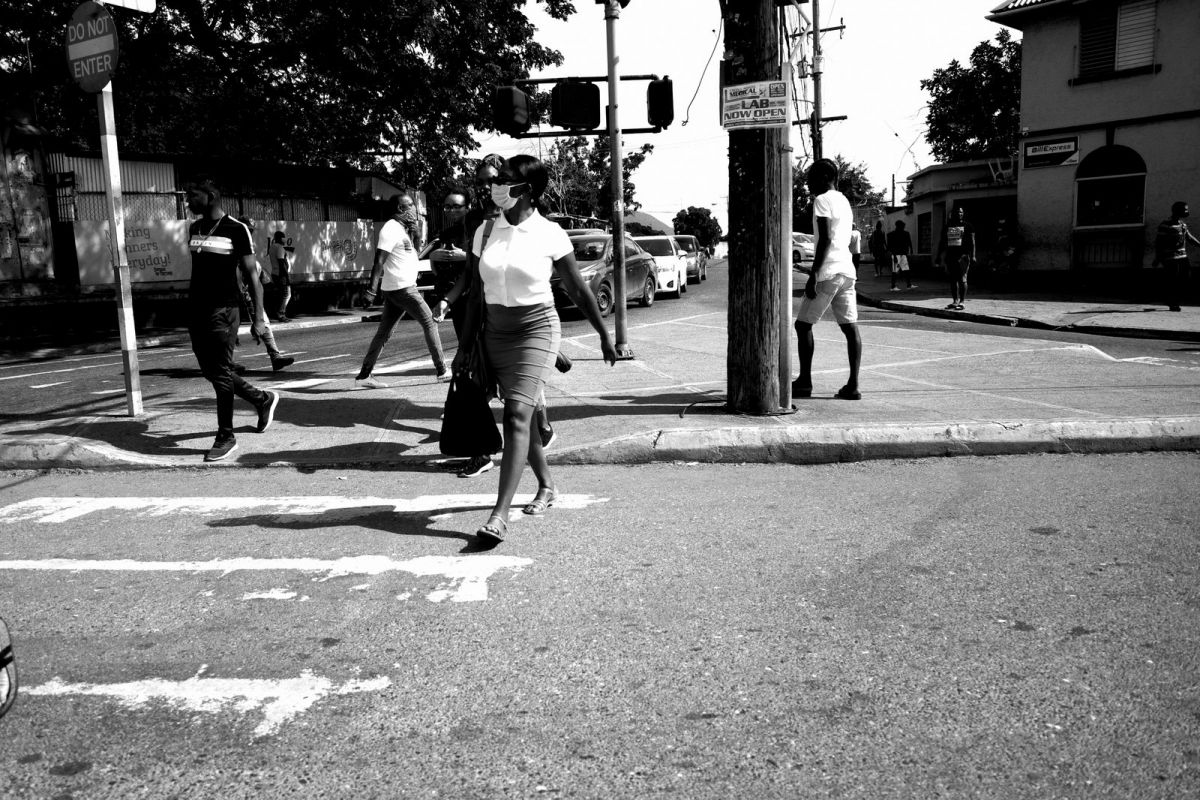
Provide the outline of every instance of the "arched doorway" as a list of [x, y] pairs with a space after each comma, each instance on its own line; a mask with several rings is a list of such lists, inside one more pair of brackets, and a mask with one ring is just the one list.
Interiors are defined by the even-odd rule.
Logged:
[[1080, 268], [1135, 268], [1141, 266], [1144, 246], [1144, 224], [1146, 165], [1140, 155], [1130, 148], [1118, 145], [1109, 145], [1096, 149], [1084, 159], [1076, 170], [1075, 183], [1075, 214], [1073, 234], [1073, 266]]

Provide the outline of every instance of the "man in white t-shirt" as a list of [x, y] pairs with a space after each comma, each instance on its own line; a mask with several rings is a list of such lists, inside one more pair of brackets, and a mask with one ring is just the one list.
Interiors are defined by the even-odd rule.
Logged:
[[846, 337], [850, 369], [848, 382], [834, 396], [840, 399], [853, 400], [862, 399], [858, 387], [859, 366], [861, 357], [861, 339], [857, 326], [856, 282], [857, 272], [850, 249], [853, 220], [851, 207], [845, 195], [836, 189], [838, 168], [832, 160], [820, 159], [808, 169], [806, 181], [813, 198], [813, 226], [816, 246], [812, 268], [799, 308], [795, 326], [798, 338], [800, 375], [792, 384], [792, 398], [809, 398], [812, 393], [811, 369], [814, 347], [813, 327], [831, 306], [835, 319]]
[[370, 286], [366, 293], [368, 300], [373, 300], [381, 288], [383, 295], [382, 317], [355, 381], [356, 385], [365, 388], [387, 388], [387, 384], [373, 377], [372, 373], [379, 355], [390, 336], [394, 326], [405, 312], [420, 321], [428, 348], [437, 372], [437, 381], [450, 381], [450, 372], [445, 360], [439, 332], [431, 311], [416, 287], [418, 271], [417, 249], [413, 237], [420, 235], [410, 227], [414, 221], [414, 202], [408, 194], [392, 197], [392, 217], [382, 226], [378, 238]]

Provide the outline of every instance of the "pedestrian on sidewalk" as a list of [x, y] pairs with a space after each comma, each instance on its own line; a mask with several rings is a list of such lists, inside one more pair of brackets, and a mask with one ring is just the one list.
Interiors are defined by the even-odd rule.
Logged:
[[379, 233], [370, 284], [365, 297], [371, 302], [382, 288], [384, 300], [381, 319], [355, 380], [356, 385], [363, 388], [387, 388], [388, 384], [375, 378], [372, 374], [380, 353], [389, 339], [395, 325], [405, 312], [417, 319], [422, 328], [428, 349], [434, 363], [438, 382], [449, 382], [450, 374], [444, 356], [439, 332], [431, 311], [416, 286], [418, 274], [417, 243], [420, 239], [414, 201], [408, 194], [399, 194], [390, 199], [391, 218], [384, 224]]
[[1162, 265], [1166, 270], [1168, 301], [1169, 310], [1173, 312], [1181, 312], [1181, 303], [1189, 288], [1190, 264], [1187, 251], [1188, 242], [1200, 246], [1200, 241], [1192, 234], [1184, 221], [1190, 214], [1188, 202], [1178, 201], [1172, 205], [1170, 218], [1160, 223], [1157, 229], [1153, 266]]
[[286, 244], [286, 234], [281, 230], [277, 230], [273, 234], [268, 253], [268, 257], [273, 281], [278, 293], [277, 320], [282, 323], [290, 321], [287, 315], [287, 308], [292, 296], [289, 259], [292, 255]]
[[[464, 337], [471, 342], [482, 324], [484, 353], [504, 396], [504, 443], [497, 500], [485, 524], [475, 533], [482, 541], [500, 542], [506, 534], [510, 507], [527, 461], [539, 482], [534, 499], [522, 509], [526, 515], [543, 515], [558, 496], [540, 437], [533, 432], [533, 413], [554, 363], [562, 334], [549, 279], [555, 274], [599, 335], [604, 360], [614, 366], [618, 356], [590, 288], [580, 275], [567, 232], [541, 215], [535, 205], [548, 184], [548, 173], [541, 160], [524, 154], [510, 158], [492, 181], [491, 198], [501, 212], [495, 221], [476, 230], [472, 245], [474, 267], [469, 274], [478, 291], [469, 307]], [[467, 352], [461, 348], [455, 356], [455, 369], [465, 364]]]
[[856, 278], [857, 276], [857, 270], [860, 265], [861, 253], [861, 234], [856, 224], [852, 223], [851, 225], [850, 240], [848, 246], [852, 263], [856, 270]]
[[239, 272], [251, 295], [251, 334], [261, 338], [265, 316], [262, 291], [249, 228], [228, 215], [222, 210], [220, 189], [211, 181], [205, 180], [190, 185], [186, 192], [186, 206], [198, 218], [189, 226], [189, 250], [192, 255], [192, 272], [189, 293], [188, 326], [192, 347], [204, 377], [213, 384], [217, 402], [217, 434], [213, 445], [203, 459], [208, 462], [223, 460], [238, 447], [233, 429], [233, 400], [235, 395], [252, 404], [257, 412], [256, 432], [264, 432], [271, 424], [280, 394], [254, 387], [235, 373], [233, 358], [239, 320]]
[[891, 277], [891, 291], [899, 291], [897, 284], [897, 276], [902, 273], [909, 289], [915, 288], [912, 282], [909, 260], [913, 247], [910, 234], [905, 230], [906, 226], [903, 221], [897, 221], [892, 232], [887, 235], [887, 249], [892, 260]]
[[882, 221], [878, 221], [869, 239], [869, 249], [873, 257], [875, 277], [882, 277], [884, 265], [890, 266], [890, 257]]
[[837, 164], [829, 159], [819, 159], [808, 170], [806, 179], [813, 201], [813, 226], [816, 246], [812, 268], [800, 303], [795, 326], [798, 338], [800, 375], [792, 384], [792, 398], [809, 398], [812, 394], [811, 370], [814, 348], [813, 327], [829, 308], [833, 308], [834, 317], [846, 338], [849, 367], [849, 380], [835, 395], [837, 399], [861, 400], [858, 381], [861, 356], [861, 337], [857, 326], [856, 283], [857, 272], [852, 261], [849, 245], [852, 222], [852, 211], [846, 196], [836, 189], [838, 174]]
[[[256, 344], [262, 344], [267, 350], [272, 366], [272, 370], [277, 372], [293, 364], [295, 359], [282, 353], [277, 344], [268, 317], [264, 314], [259, 322], [259, 331], [256, 335], [252, 327], [251, 335]], [[241, 291], [244, 309], [249, 317], [253, 317], [253, 302], [248, 288], [239, 275], [239, 284]], [[265, 306], [266, 285], [274, 282], [269, 274], [255, 260], [260, 281], [263, 285], [264, 301]], [[253, 240], [255, 228], [251, 220], [244, 216], [239, 216], [237, 220], [247, 227]], [[234, 367], [236, 374], [243, 374], [246, 368], [235, 362]]]
[[952, 295], [952, 302], [945, 308], [956, 310], [963, 310], [966, 297], [968, 271], [976, 259], [976, 236], [974, 226], [967, 221], [963, 206], [958, 206], [944, 227], [940, 238], [937, 259], [938, 266], [945, 266], [950, 279]]

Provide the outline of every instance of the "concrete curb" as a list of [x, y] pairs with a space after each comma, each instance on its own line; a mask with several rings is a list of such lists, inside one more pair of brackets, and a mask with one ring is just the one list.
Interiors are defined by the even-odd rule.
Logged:
[[[121, 351], [120, 341], [110, 340], [98, 343], [43, 347], [4, 354], [9, 363], [23, 361], [86, 355], [98, 355]], [[366, 322], [377, 322], [380, 318], [379, 314], [370, 315], [364, 308], [360, 313], [356, 313], [333, 317], [322, 317], [293, 321], [286, 323], [272, 323], [272, 331], [285, 333], [296, 330]], [[190, 339], [186, 329], [147, 336], [137, 339], [138, 350], [177, 346], [190, 347]], [[239, 337], [249, 337], [249, 325], [240, 325]]]
[[1181, 341], [1200, 341], [1200, 331], [1122, 327], [1085, 324], [1073, 324], [1057, 325], [1028, 318], [923, 307], [901, 302], [880, 299], [872, 295], [859, 291], [857, 295], [860, 303], [874, 308], [922, 316], [969, 321], [979, 323], [1048, 331], [1068, 331], [1102, 336]]
[[667, 429], [636, 434], [554, 453], [549, 460], [555, 464], [637, 464], [667, 462], [820, 464], [882, 459], [1058, 453], [1107, 453], [1200, 450], [1200, 417], [1176, 418], [1044, 421], [1020, 420], [973, 423], [841, 426], [746, 427], [707, 429]]

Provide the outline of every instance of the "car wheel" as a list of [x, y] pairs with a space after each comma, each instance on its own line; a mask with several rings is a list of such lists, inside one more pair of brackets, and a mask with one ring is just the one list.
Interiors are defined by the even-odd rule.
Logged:
[[677, 279], [679, 284], [681, 294], [686, 292], [688, 287], [688, 282], [686, 273], [686, 269], [681, 273], [680, 273]]
[[706, 263], [701, 266], [700, 275], [700, 281], [707, 281], [707, 265]]
[[639, 300], [639, 304], [643, 307], [649, 307], [654, 303], [656, 289], [656, 285], [654, 276], [648, 274], [646, 277], [642, 294]]
[[612, 311], [614, 307], [614, 297], [612, 287], [606, 283], [601, 283], [596, 293], [596, 299], [600, 312], [603, 317], [607, 317]]

